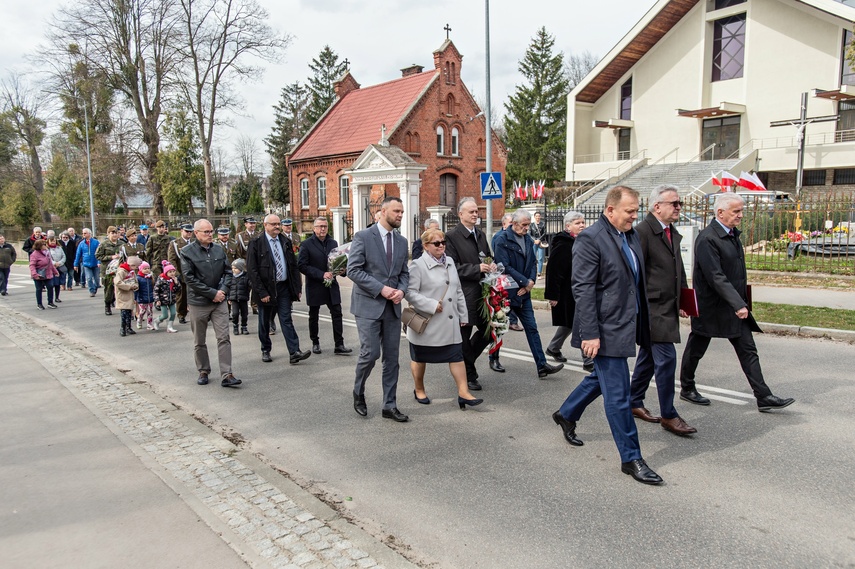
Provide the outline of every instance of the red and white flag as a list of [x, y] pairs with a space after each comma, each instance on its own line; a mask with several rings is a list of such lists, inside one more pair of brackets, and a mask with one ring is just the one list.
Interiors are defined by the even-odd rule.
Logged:
[[[738, 185], [739, 179], [730, 173], [723, 170], [722, 175], [722, 180], [723, 184], [729, 187], [733, 186]], [[728, 189], [727, 192], [732, 190]]]
[[713, 184], [713, 185], [718, 187], [723, 188], [725, 185], [722, 179], [717, 175], [716, 174], [711, 172], [711, 180]]
[[528, 199], [529, 189], [529, 182], [527, 181], [526, 180], [525, 185], [523, 191], [523, 198], [521, 199]]
[[749, 173], [748, 175], [756, 185], [758, 190], [761, 191], [766, 191], [767, 189], [756, 173]]

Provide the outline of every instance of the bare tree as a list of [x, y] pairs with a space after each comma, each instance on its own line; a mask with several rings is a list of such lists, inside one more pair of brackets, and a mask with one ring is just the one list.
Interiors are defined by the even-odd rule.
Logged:
[[592, 54], [587, 50], [578, 54], [570, 54], [565, 61], [565, 73], [569, 81], [569, 87], [571, 90], [582, 81], [587, 74], [595, 67], [599, 60], [598, 56]]
[[185, 78], [180, 84], [197, 123], [204, 167], [207, 215], [214, 215], [214, 181], [211, 150], [215, 126], [218, 122], [217, 112], [222, 109], [236, 108], [240, 100], [233, 88], [234, 81], [258, 80], [264, 70], [249, 63], [251, 58], [258, 58], [264, 61], [276, 62], [290, 42], [290, 37], [276, 32], [268, 25], [269, 15], [255, 0], [177, 0], [180, 4], [183, 30], [182, 53], [187, 71], [180, 75]]
[[255, 165], [260, 152], [256, 139], [245, 135], [240, 135], [235, 145], [235, 151], [242, 167], [244, 175], [252, 174], [256, 172]]
[[81, 0], [69, 7], [60, 9], [51, 24], [49, 35], [50, 47], [41, 54], [42, 60], [54, 66], [54, 76], [59, 77], [64, 70], [55, 66], [54, 61], [62, 61], [65, 57], [82, 58], [97, 73], [110, 78], [111, 86], [121, 92], [126, 102], [135, 112], [142, 147], [139, 157], [146, 172], [145, 181], [153, 197], [155, 214], [163, 214], [163, 202], [160, 185], [155, 174], [160, 146], [159, 129], [162, 110], [179, 57], [176, 50], [180, 39], [177, 33], [178, 13], [174, 0]]
[[44, 183], [42, 164], [39, 153], [45, 134], [46, 122], [41, 116], [44, 99], [43, 93], [34, 90], [31, 85], [18, 74], [12, 73], [0, 83], [0, 95], [3, 115], [11, 126], [24, 151], [28, 167], [24, 169], [26, 181], [35, 191], [40, 216], [45, 223], [50, 221], [50, 215], [43, 202]]

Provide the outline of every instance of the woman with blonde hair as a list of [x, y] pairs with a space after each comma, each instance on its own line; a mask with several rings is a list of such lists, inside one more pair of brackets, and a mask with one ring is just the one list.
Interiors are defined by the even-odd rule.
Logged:
[[419, 334], [410, 326], [407, 330], [407, 338], [410, 344], [411, 368], [415, 386], [414, 395], [418, 403], [427, 404], [431, 402], [425, 391], [424, 376], [427, 363], [447, 363], [456, 384], [458, 396], [457, 401], [460, 409], [481, 404], [484, 400], [476, 398], [469, 392], [463, 359], [461, 326], [468, 323], [468, 313], [465, 299], [454, 261], [445, 255], [445, 235], [440, 229], [428, 229], [421, 236], [425, 254], [410, 263], [409, 270], [410, 275], [408, 289], [405, 297], [410, 306], [420, 314], [431, 317], [424, 331]]

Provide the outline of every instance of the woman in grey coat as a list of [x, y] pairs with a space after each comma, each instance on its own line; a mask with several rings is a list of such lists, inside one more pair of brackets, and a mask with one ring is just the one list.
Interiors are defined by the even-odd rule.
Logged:
[[460, 281], [453, 260], [445, 255], [445, 234], [438, 229], [429, 229], [420, 236], [425, 254], [412, 262], [409, 268], [410, 278], [407, 292], [405, 297], [411, 307], [421, 314], [431, 317], [423, 333], [418, 334], [411, 328], [407, 328], [407, 337], [410, 344], [411, 368], [415, 386], [414, 397], [420, 404], [431, 404], [424, 387], [424, 374], [427, 363], [447, 363], [457, 386], [459, 407], [464, 410], [468, 406], [474, 406], [483, 403], [469, 392], [463, 360], [461, 326], [468, 323], [468, 311]]

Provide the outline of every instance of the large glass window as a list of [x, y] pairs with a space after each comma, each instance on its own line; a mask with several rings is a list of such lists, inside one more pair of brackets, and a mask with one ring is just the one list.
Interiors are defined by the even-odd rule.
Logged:
[[855, 85], [855, 65], [850, 64], [846, 56], [847, 52], [847, 47], [853, 43], [853, 32], [849, 29], [844, 30], [841, 57], [841, 85]]
[[842, 101], [838, 103], [838, 118], [835, 135], [835, 142], [850, 142], [855, 141], [855, 101]]
[[321, 208], [326, 208], [326, 179], [322, 177], [317, 179], [317, 185], [318, 207]]
[[437, 155], [444, 155], [444, 140], [445, 132], [443, 126], [437, 126], [436, 133], [436, 149]]
[[632, 90], [632, 77], [621, 86], [621, 96], [620, 119], [627, 120], [631, 120]]
[[306, 177], [300, 180], [301, 202], [301, 209], [309, 209], [309, 181]]
[[744, 69], [746, 16], [742, 14], [737, 16], [728, 17], [714, 22], [713, 60], [712, 71], [712, 81], [722, 81], [742, 77]]
[[350, 201], [349, 178], [346, 176], [342, 176], [339, 178], [340, 198], [340, 206], [350, 206]]
[[618, 160], [627, 160], [630, 158], [631, 144], [631, 129], [627, 128], [618, 129]]
[[451, 154], [454, 156], [459, 156], [459, 132], [457, 128], [452, 128], [451, 135]]

